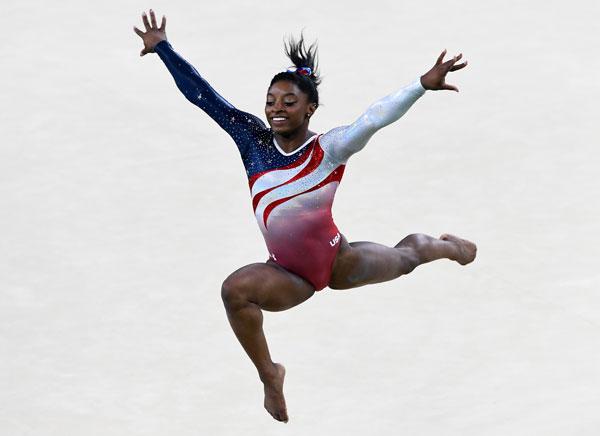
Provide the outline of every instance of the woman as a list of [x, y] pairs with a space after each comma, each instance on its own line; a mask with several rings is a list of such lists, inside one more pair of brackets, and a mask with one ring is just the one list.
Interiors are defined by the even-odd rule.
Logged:
[[248, 175], [254, 211], [271, 257], [266, 262], [248, 265], [232, 273], [222, 284], [222, 297], [230, 324], [241, 344], [256, 367], [265, 392], [264, 406], [276, 420], [288, 422], [283, 389], [285, 370], [282, 364], [272, 362], [262, 327], [262, 310], [281, 311], [296, 306], [327, 286], [333, 289], [347, 289], [390, 280], [409, 273], [421, 264], [446, 257], [463, 265], [474, 261], [477, 247], [471, 242], [446, 234], [437, 239], [423, 234], [409, 235], [392, 248], [370, 242], [348, 242], [333, 223], [330, 209], [348, 158], [362, 148], [376, 131], [401, 117], [426, 90], [459, 90], [445, 82], [446, 73], [466, 67], [467, 63], [456, 64], [461, 55], [443, 63], [444, 50], [432, 69], [408, 86], [376, 102], [353, 123], [319, 135], [309, 130], [309, 121], [319, 105], [317, 87], [320, 82], [316, 67], [316, 48], [314, 44], [307, 49], [302, 38], [296, 43], [292, 38], [285, 50], [295, 66], [274, 76], [267, 92], [265, 113], [270, 129], [258, 118], [235, 108], [212, 89], [196, 70], [173, 50], [166, 37], [164, 15], [158, 27], [154, 12], [150, 9], [150, 20], [144, 11], [142, 17], [146, 32], [133, 28], [145, 43], [140, 55], [156, 52], [172, 74], [178, 87], [188, 100], [202, 109], [231, 135], [238, 147]]

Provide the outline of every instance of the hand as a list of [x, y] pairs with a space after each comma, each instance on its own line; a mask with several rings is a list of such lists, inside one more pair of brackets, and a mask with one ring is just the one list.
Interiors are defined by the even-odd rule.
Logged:
[[442, 61], [446, 53], [445, 49], [438, 58], [434, 66], [425, 74], [421, 78], [421, 83], [425, 89], [432, 90], [452, 90], [458, 92], [458, 88], [452, 85], [445, 83], [445, 78], [447, 73], [459, 70], [467, 66], [467, 61], [459, 64], [455, 63], [462, 58], [462, 53], [445, 62]]
[[166, 22], [166, 17], [163, 15], [160, 28], [159, 26], [158, 28], [154, 11], [150, 8], [150, 18], [151, 22], [148, 21], [148, 17], [144, 11], [142, 17], [146, 31], [145, 33], [134, 26], [135, 33], [142, 38], [144, 45], [144, 49], [140, 52], [140, 56], [144, 56], [145, 54], [154, 52], [154, 47], [160, 42], [167, 39], [165, 30]]

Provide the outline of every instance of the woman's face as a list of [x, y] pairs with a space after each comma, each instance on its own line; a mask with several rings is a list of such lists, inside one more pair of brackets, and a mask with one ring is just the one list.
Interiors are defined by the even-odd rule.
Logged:
[[284, 135], [294, 132], [304, 125], [308, 126], [309, 119], [316, 109], [316, 104], [308, 102], [308, 96], [303, 92], [299, 88], [295, 83], [283, 80], [275, 83], [269, 88], [266, 99], [265, 114], [269, 124], [274, 132]]

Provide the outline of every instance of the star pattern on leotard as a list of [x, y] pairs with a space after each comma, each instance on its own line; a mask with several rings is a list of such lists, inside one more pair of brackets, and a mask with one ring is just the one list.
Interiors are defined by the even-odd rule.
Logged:
[[230, 135], [238, 147], [240, 151], [248, 177], [292, 164], [310, 148], [304, 147], [296, 152], [286, 155], [279, 151], [273, 143], [273, 131], [264, 121], [250, 113], [241, 111], [232, 106], [212, 89], [205, 80], [196, 70], [175, 52], [167, 42], [160, 44], [156, 51], [168, 66], [172, 73], [180, 90], [199, 107], [205, 110], [210, 109], [209, 115], [223, 127]]
[[246, 169], [247, 175], [251, 177], [256, 174], [261, 173], [290, 165], [298, 159], [305, 153], [311, 153], [311, 148], [310, 143], [295, 152], [288, 155], [283, 154], [280, 150], [275, 147], [273, 141], [273, 133], [270, 128], [258, 131], [254, 139], [253, 144], [248, 144], [248, 148], [243, 158]]

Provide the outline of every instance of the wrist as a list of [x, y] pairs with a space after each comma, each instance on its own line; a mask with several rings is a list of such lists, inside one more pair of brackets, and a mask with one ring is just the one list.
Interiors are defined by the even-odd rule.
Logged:
[[165, 38], [156, 43], [152, 49], [153, 51], [157, 51], [155, 50], [159, 49], [164, 46], [168, 46], [169, 44], [167, 39]]

